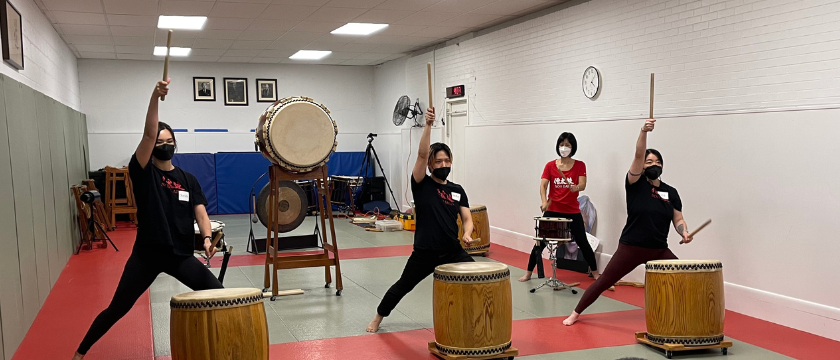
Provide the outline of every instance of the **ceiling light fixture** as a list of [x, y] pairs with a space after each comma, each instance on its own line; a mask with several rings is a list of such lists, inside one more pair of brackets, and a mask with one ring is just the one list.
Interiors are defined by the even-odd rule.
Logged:
[[327, 56], [333, 52], [330, 51], [306, 50], [300, 50], [293, 55], [288, 58], [298, 60], [319, 60]]
[[[170, 50], [170, 56], [177, 56], [184, 57], [189, 55], [191, 48], [171, 47]], [[155, 46], [154, 51], [154, 56], [166, 56], [166, 46]]]
[[158, 23], [158, 28], [163, 29], [171, 29], [194, 30], [201, 30], [206, 22], [207, 18], [206, 16], [172, 16], [160, 15]]
[[331, 30], [331, 34], [342, 35], [369, 35], [376, 32], [381, 30], [389, 26], [388, 24], [359, 23], [348, 23], [340, 27], [332, 31]]

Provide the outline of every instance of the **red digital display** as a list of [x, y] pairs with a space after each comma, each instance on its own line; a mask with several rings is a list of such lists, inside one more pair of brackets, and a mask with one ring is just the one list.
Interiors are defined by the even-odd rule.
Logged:
[[447, 89], [447, 98], [455, 98], [462, 97], [466, 94], [464, 92], [465, 88], [464, 85], [459, 85], [455, 86], [449, 87]]

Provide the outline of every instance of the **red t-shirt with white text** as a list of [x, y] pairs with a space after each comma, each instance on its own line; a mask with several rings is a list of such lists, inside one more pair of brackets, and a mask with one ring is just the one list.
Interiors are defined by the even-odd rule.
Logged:
[[551, 160], [546, 164], [541, 178], [549, 180], [549, 192], [548, 197], [551, 201], [547, 210], [562, 213], [580, 213], [578, 198], [579, 193], [570, 191], [570, 186], [579, 184], [579, 177], [586, 176], [586, 167], [583, 161], [575, 161], [571, 169], [563, 172], [565, 179], [563, 177], [557, 167], [555, 160]]

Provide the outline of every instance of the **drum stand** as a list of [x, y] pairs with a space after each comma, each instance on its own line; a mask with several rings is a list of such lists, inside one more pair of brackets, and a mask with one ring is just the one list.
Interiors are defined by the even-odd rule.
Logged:
[[[223, 231], [219, 231], [216, 235], [211, 245], [211, 248], [215, 248], [220, 241], [222, 245], [220, 251], [224, 254], [223, 256], [222, 265], [220, 269], [220, 274], [218, 278], [221, 284], [223, 283], [230, 256], [231, 256], [233, 248], [232, 246], [228, 246], [224, 240], [225, 235]], [[211, 268], [210, 259], [204, 254], [206, 253], [200, 251], [196, 251], [205, 261], [205, 265], [207, 268]]]
[[[561, 240], [548, 240], [544, 237], [540, 241], [544, 242], [549, 252], [549, 257], [552, 267], [552, 274], [545, 282], [529, 291], [534, 294], [536, 290], [542, 287], [547, 286], [554, 288], [557, 291], [565, 289], [569, 289], [573, 294], [577, 294], [577, 290], [572, 287], [580, 284], [579, 283], [567, 284], [564, 283], [556, 277], [556, 271], [557, 267], [556, 262], [556, 250]], [[536, 261], [541, 262], [543, 258], [539, 257]]]
[[643, 344], [663, 350], [667, 359], [671, 359], [674, 352], [711, 349], [721, 349], [722, 355], [727, 355], [728, 351], [728, 348], [733, 346], [732, 341], [726, 340], [723, 341], [718, 344], [697, 346], [687, 346], [680, 344], [673, 344], [665, 343], [660, 345], [652, 342], [646, 338], [647, 332], [636, 332], [635, 335], [637, 343]]
[[[335, 228], [331, 206], [324, 206], [329, 204], [330, 194], [328, 179], [327, 166], [323, 165], [309, 172], [293, 173], [286, 170], [277, 165], [270, 165], [269, 174], [270, 193], [268, 203], [269, 220], [267, 230], [266, 256], [265, 265], [264, 292], [271, 288], [271, 298], [272, 302], [278, 296], [291, 294], [287, 292], [280, 293], [279, 289], [278, 270], [324, 266], [325, 274], [325, 288], [329, 288], [332, 281], [330, 266], [335, 266], [336, 278], [336, 295], [340, 296], [343, 288]], [[324, 251], [320, 254], [286, 255], [278, 254], [278, 246], [280, 239], [279, 233], [271, 230], [279, 228], [279, 210], [281, 200], [278, 195], [278, 182], [285, 180], [307, 180], [314, 179], [317, 192], [316, 199], [319, 209], [320, 226]], [[330, 238], [327, 237], [327, 221], [329, 222]], [[327, 241], [331, 238], [332, 242]]]

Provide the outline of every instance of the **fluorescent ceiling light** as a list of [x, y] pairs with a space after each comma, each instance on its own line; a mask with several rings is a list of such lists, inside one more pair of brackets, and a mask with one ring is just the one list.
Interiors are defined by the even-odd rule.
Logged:
[[289, 57], [290, 59], [301, 60], [318, 60], [323, 58], [329, 55], [332, 51], [303, 50], [302, 50]]
[[[170, 50], [170, 56], [179, 56], [184, 57], [189, 55], [191, 48], [171, 47]], [[155, 46], [154, 51], [154, 56], [166, 56], [166, 46]]]
[[170, 16], [160, 15], [158, 23], [158, 28], [165, 29], [175, 29], [198, 30], [202, 29], [207, 19], [207, 16]]
[[331, 30], [331, 34], [346, 35], [369, 35], [373, 33], [383, 29], [389, 26], [388, 24], [359, 23], [349, 23], [339, 28], [332, 31]]

